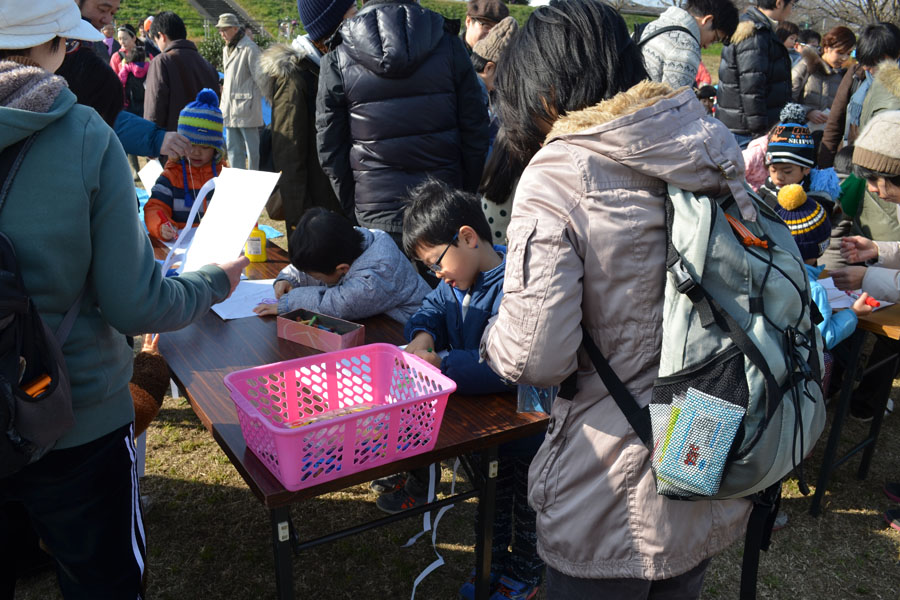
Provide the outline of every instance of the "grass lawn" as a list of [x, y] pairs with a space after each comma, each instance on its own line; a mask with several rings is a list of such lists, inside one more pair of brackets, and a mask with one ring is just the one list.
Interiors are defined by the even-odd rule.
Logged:
[[[149, 597], [161, 600], [193, 598], [257, 599], [274, 597], [273, 563], [267, 514], [183, 398], [167, 397], [159, 417], [148, 429], [147, 470], [141, 486], [152, 502], [145, 519], [149, 542]], [[771, 551], [762, 555], [759, 579], [759, 599], [809, 600], [834, 599], [897, 599], [900, 588], [900, 532], [885, 527], [880, 514], [891, 505], [881, 492], [882, 481], [900, 479], [900, 414], [886, 419], [868, 480], [855, 479], [856, 458], [837, 471], [825, 500], [825, 514], [816, 520], [807, 515], [810, 500], [799, 495], [795, 479], [788, 480], [783, 508], [791, 516], [788, 527], [775, 534]], [[435, 558], [426, 535], [410, 550], [399, 547], [421, 527], [421, 519], [412, 519], [305, 552], [293, 562], [297, 597], [319, 600], [355, 600], [369, 597], [408, 598], [415, 576]], [[475, 500], [470, 500], [450, 510], [439, 524], [438, 550], [448, 563], [430, 575], [419, 587], [418, 598], [425, 600], [453, 599], [473, 565]], [[312, 537], [382, 516], [374, 506], [375, 495], [365, 486], [358, 486], [299, 504], [292, 509], [293, 521], [304, 537]], [[713, 559], [702, 596], [707, 600], [732, 600], [738, 596], [742, 544], [738, 544]], [[53, 573], [47, 573], [19, 583], [18, 600], [53, 600], [61, 597]], [[814, 485], [825, 441], [823, 436], [805, 467], [809, 483]], [[852, 421], [847, 423], [844, 450], [863, 435], [868, 427]], [[441, 489], [445, 495], [450, 489], [449, 469], [445, 466]], [[900, 379], [891, 394], [900, 407]], [[284, 248], [285, 237], [274, 240]], [[280, 222], [261, 221], [279, 228]]]

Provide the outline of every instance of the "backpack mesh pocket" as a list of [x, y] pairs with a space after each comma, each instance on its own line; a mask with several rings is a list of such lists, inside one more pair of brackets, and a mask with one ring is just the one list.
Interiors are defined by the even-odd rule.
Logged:
[[737, 346], [731, 346], [705, 362], [668, 376], [655, 379], [651, 404], [670, 404], [674, 396], [683, 395], [690, 387], [747, 409], [749, 400], [749, 393], [744, 362], [744, 356]]

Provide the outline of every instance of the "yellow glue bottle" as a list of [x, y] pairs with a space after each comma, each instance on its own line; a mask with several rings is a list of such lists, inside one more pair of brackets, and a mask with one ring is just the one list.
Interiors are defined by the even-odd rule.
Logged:
[[250, 262], [266, 262], [267, 258], [266, 251], [266, 236], [257, 223], [251, 233], [245, 244], [245, 254]]

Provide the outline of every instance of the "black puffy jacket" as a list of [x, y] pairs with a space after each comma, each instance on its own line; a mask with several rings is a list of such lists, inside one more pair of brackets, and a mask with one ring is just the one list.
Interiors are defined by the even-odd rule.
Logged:
[[360, 223], [393, 232], [402, 231], [402, 215], [408, 189], [423, 181], [429, 175], [471, 192], [477, 189], [488, 148], [488, 117], [477, 77], [458, 36], [459, 24], [407, 0], [392, 2], [372, 0], [354, 17], [344, 21], [332, 43], [336, 46], [322, 59], [317, 101], [316, 129], [319, 158], [344, 208], [355, 209]]
[[791, 100], [791, 61], [786, 48], [778, 39], [770, 20], [755, 7], [750, 7], [741, 18], [741, 22], [731, 39], [731, 43], [723, 49], [719, 72], [719, 81], [717, 97], [717, 116], [733, 133], [757, 137], [764, 134], [778, 122], [781, 109]]

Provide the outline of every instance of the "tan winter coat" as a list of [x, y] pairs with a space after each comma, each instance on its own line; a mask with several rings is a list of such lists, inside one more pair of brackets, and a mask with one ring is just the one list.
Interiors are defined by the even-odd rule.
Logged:
[[223, 67], [225, 75], [222, 96], [220, 103], [225, 127], [261, 127], [263, 123], [261, 102], [262, 98], [261, 90], [263, 77], [259, 67], [260, 51], [253, 39], [245, 34], [233, 48], [223, 47]]
[[664, 194], [667, 182], [689, 190], [720, 194], [729, 188], [719, 168], [733, 171], [735, 188], [742, 179], [743, 161], [733, 137], [721, 122], [708, 117], [690, 89], [673, 93], [667, 85], [647, 81], [598, 105], [560, 117], [518, 183], [508, 235], [508, 249], [503, 298], [496, 322], [487, 330], [482, 351], [495, 371], [511, 381], [546, 386], [557, 384], [578, 368], [578, 392], [573, 400], [555, 399], [545, 441], [531, 465], [529, 476], [529, 502], [537, 512], [538, 552], [549, 566], [573, 577], [664, 579], [684, 573], [744, 536], [750, 504], [745, 500], [684, 502], [658, 496], [649, 466], [650, 456], [603, 385], [581, 346], [581, 322], [586, 325], [613, 368], [641, 405], [649, 403], [651, 386], [659, 367], [665, 266]]
[[834, 69], [825, 63], [813, 49], [805, 48], [802, 53], [802, 58], [792, 69], [792, 96], [794, 101], [805, 106], [808, 112], [814, 110], [830, 110], [846, 69]]

